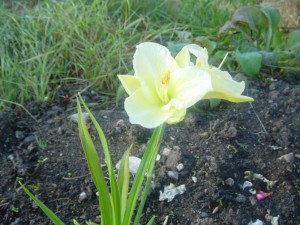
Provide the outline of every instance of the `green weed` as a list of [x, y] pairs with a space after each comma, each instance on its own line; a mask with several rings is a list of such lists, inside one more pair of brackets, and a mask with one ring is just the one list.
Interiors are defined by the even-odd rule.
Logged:
[[[3, 2], [0, 6], [0, 98], [23, 104], [30, 100], [43, 100], [51, 96], [51, 88], [60, 83], [67, 82], [68, 78], [76, 78], [93, 82], [97, 81], [97, 90], [103, 94], [115, 95], [118, 87], [116, 74], [129, 74], [132, 57], [136, 44], [146, 41], [154, 41], [165, 45], [169, 41], [179, 40], [175, 31], [190, 31], [194, 37], [209, 35], [212, 39], [216, 38], [217, 31], [224, 22], [229, 19], [236, 8], [249, 2], [245, 0], [241, 1], [195, 0], [186, 1], [176, 0], [147, 0], [143, 1], [135, 0], [67, 0], [63, 1], [55, 0], [46, 0], [42, 1], [21, 1], [7, 6]], [[0, 101], [0, 110], [7, 102]], [[256, 1], [250, 1], [252, 5]]]

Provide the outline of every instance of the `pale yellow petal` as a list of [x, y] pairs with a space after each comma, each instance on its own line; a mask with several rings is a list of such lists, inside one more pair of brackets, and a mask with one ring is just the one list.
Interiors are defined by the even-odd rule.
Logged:
[[169, 103], [162, 108], [164, 111], [166, 110], [170, 111], [170, 115], [171, 115], [167, 120], [166, 122], [169, 124], [174, 124], [179, 122], [183, 120], [186, 114], [186, 109], [184, 104], [176, 99], [171, 99]]
[[128, 94], [130, 95], [134, 93], [141, 85], [139, 79], [131, 75], [118, 75], [119, 80], [120, 80], [122, 85], [127, 93]]
[[135, 76], [141, 80], [141, 82], [145, 82], [148, 86], [152, 86], [154, 89], [154, 86], [158, 86], [161, 82], [164, 76], [168, 71], [172, 71], [178, 68], [175, 59], [171, 55], [171, 54], [167, 48], [161, 45], [154, 43], [149, 42], [145, 42], [137, 46], [136, 49], [133, 60], [133, 67], [135, 72]]
[[195, 44], [191, 44], [186, 46], [189, 50], [190, 53], [194, 55], [197, 59], [196, 60], [196, 66], [198, 67], [205, 68], [209, 68], [208, 59], [208, 53], [206, 48], [203, 48]]
[[212, 86], [210, 76], [208, 72], [204, 70], [200, 69], [196, 67], [187, 67], [176, 71], [171, 75], [172, 77], [169, 88], [168, 92], [170, 98], [174, 98], [183, 104], [185, 108], [187, 108], [193, 105], [204, 97], [208, 92], [212, 90]]
[[187, 47], [183, 47], [180, 52], [176, 55], [175, 59], [180, 68], [186, 67], [190, 65], [190, 56], [189, 49]]
[[151, 99], [152, 98], [149, 99], [150, 96], [145, 96], [145, 95], [142, 89], [139, 89], [130, 96], [125, 100], [125, 109], [129, 117], [131, 123], [134, 124], [138, 124], [146, 128], [154, 128], [160, 125], [166, 121], [172, 114], [172, 110], [163, 110], [163, 105], [161, 101], [155, 101], [156, 99], [155, 98]]
[[250, 97], [242, 95], [243, 90], [244, 92], [245, 86], [244, 82], [238, 82], [234, 81], [228, 72], [219, 70], [220, 69], [214, 68], [210, 70], [209, 71], [211, 75], [212, 90], [203, 97], [207, 99], [211, 98], [215, 98], [224, 99], [233, 102], [243, 102], [254, 101], [254, 99]]

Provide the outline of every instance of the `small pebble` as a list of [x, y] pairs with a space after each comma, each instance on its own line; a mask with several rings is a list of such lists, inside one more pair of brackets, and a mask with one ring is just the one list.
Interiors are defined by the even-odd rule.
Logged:
[[252, 196], [251, 197], [250, 195], [249, 200], [252, 206], [256, 205], [257, 203], [256, 197]]
[[208, 217], [208, 213], [204, 212], [201, 212], [200, 215], [201, 219], [202, 218]]
[[169, 148], [164, 148], [162, 152], [162, 153], [164, 156], [168, 156], [171, 152], [171, 149]]
[[[133, 156], [129, 156], [129, 169], [132, 174], [136, 174], [138, 170], [139, 166], [141, 162], [141, 159], [137, 157]], [[120, 165], [121, 161], [119, 161], [116, 165], [115, 167], [119, 170]]]
[[179, 172], [183, 170], [184, 169], [184, 165], [181, 163], [176, 166], [176, 167]]
[[234, 179], [230, 178], [228, 178], [225, 180], [225, 184], [228, 186], [232, 187], [233, 186], [235, 182], [234, 183]]
[[160, 161], [161, 157], [161, 155], [159, 154], [157, 154], [156, 159], [156, 161]]
[[[74, 113], [76, 114], [73, 114], [69, 117], [71, 122], [77, 123], [78, 121], [78, 113]], [[87, 122], [89, 118], [89, 116], [87, 112], [83, 112], [82, 115], [84, 122]]]
[[264, 223], [260, 220], [258, 219], [254, 222], [250, 221], [247, 225], [264, 225]]
[[63, 130], [60, 126], [57, 131], [58, 134], [61, 135], [63, 134]]
[[173, 179], [178, 180], [179, 176], [178, 172], [174, 171], [168, 171], [167, 173], [168, 177]]
[[216, 206], [212, 212], [212, 214], [215, 214], [219, 211], [220, 207], [218, 205], [217, 208]]
[[243, 195], [239, 195], [236, 197], [236, 201], [240, 203], [244, 203], [246, 201], [246, 197]]
[[81, 192], [83, 193], [80, 193], [79, 198], [79, 202], [80, 202], [87, 198], [87, 194], [85, 192]]
[[289, 163], [293, 163], [294, 161], [294, 153], [289, 153], [287, 154], [286, 154], [278, 158], [280, 160], [284, 160]]
[[14, 156], [15, 155], [11, 154], [6, 158], [9, 160], [13, 162], [14, 160]]
[[19, 140], [24, 138], [24, 133], [21, 131], [17, 130], [15, 133], [16, 138], [19, 139]]
[[194, 183], [197, 183], [197, 177], [193, 176], [192, 175], [192, 179]]
[[27, 136], [24, 140], [24, 143], [30, 144], [28, 143], [36, 142], [36, 138], [35, 135], [29, 135], [31, 136]]

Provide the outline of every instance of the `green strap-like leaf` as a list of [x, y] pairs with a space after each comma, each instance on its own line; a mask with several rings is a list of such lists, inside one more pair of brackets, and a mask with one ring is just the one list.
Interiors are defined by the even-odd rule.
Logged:
[[131, 220], [134, 210], [135, 209], [137, 200], [140, 193], [142, 184], [144, 179], [145, 174], [151, 175], [152, 171], [150, 169], [157, 154], [159, 147], [164, 131], [164, 125], [161, 125], [155, 129], [152, 135], [149, 143], [145, 151], [141, 162], [137, 173], [135, 178], [128, 198], [126, 210], [123, 225], [130, 225]]
[[85, 109], [89, 115], [96, 129], [100, 139], [104, 153], [109, 175], [110, 184], [111, 188], [112, 202], [113, 212], [116, 225], [121, 224], [121, 211], [120, 200], [119, 191], [114, 171], [114, 168], [111, 160], [110, 153], [108, 147], [107, 141], [106, 139], [103, 131], [99, 124], [85, 103], [80, 95], [79, 96], [79, 97]]
[[132, 145], [130, 148], [124, 153], [120, 163], [120, 165], [118, 173], [118, 182], [119, 192], [121, 203], [120, 201], [121, 211], [121, 225], [123, 222], [123, 220], [127, 204], [128, 191], [129, 187], [129, 174], [130, 176], [129, 169], [129, 156]]
[[79, 127], [79, 132], [81, 141], [86, 157], [88, 164], [89, 169], [99, 194], [99, 202], [101, 210], [101, 220], [103, 221], [102, 225], [116, 225], [114, 218], [114, 214], [111, 202], [110, 194], [103, 173], [97, 152], [90, 136], [82, 115], [82, 112], [79, 101], [77, 98], [78, 121]]
[[54, 213], [45, 205], [29, 191], [20, 181], [19, 183], [24, 191], [25, 191], [27, 195], [29, 195], [32, 200], [39, 206], [52, 222], [56, 225], [64, 225], [64, 223], [57, 217], [55, 213]]
[[155, 217], [156, 216], [153, 216], [146, 225], [152, 225], [154, 221]]

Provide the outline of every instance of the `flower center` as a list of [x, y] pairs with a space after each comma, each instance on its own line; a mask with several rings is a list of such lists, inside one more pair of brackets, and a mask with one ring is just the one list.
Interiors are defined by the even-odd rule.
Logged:
[[162, 81], [161, 90], [161, 98], [164, 103], [168, 103], [169, 102], [168, 91], [168, 85], [170, 81], [170, 71], [168, 70], [163, 77], [161, 83]]
[[168, 70], [164, 76], [162, 80], [162, 83], [166, 88], [168, 84], [169, 84], [170, 78], [170, 71]]

